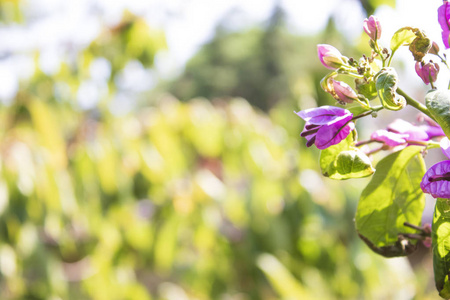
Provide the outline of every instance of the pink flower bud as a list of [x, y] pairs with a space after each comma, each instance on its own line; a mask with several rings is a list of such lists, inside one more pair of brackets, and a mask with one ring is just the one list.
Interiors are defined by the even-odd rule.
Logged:
[[432, 47], [429, 49], [429, 53], [436, 55], [438, 55], [438, 54], [440, 50], [440, 49], [436, 42], [433, 41], [432, 43]]
[[330, 45], [324, 44], [317, 45], [319, 59], [324, 66], [330, 69], [336, 69], [346, 64], [346, 62], [347, 58], [340, 53], [336, 48]]
[[369, 18], [364, 20], [363, 29], [372, 40], [376, 40], [380, 38], [382, 30], [381, 25], [377, 17], [371, 15]]
[[355, 91], [347, 84], [341, 81], [337, 81], [333, 79], [332, 81], [334, 93], [332, 93], [333, 96], [336, 100], [347, 103], [350, 103], [357, 99], [357, 95]]
[[431, 61], [425, 64], [422, 62], [416, 62], [415, 67], [416, 72], [418, 76], [422, 79], [425, 84], [427, 84], [435, 82], [440, 69], [438, 64]]

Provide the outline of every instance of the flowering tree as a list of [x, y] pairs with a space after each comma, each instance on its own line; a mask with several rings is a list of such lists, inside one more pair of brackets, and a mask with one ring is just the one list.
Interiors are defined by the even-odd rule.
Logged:
[[[434, 54], [440, 62], [448, 68], [445, 54], [441, 55], [438, 45], [431, 41], [419, 28], [401, 27], [392, 37], [389, 49], [380, 45], [379, 40], [383, 29], [377, 17], [371, 16], [364, 21], [363, 30], [370, 38], [371, 54], [358, 60], [346, 57], [331, 45], [318, 44], [318, 53], [321, 63], [332, 71], [321, 80], [321, 87], [336, 99], [339, 105], [356, 104], [347, 109], [334, 106], [324, 106], [296, 112], [306, 123], [301, 135], [306, 138], [308, 147], [314, 145], [321, 150], [320, 165], [324, 176], [339, 180], [372, 176], [371, 180], [362, 192], [355, 216], [356, 228], [360, 237], [373, 251], [386, 257], [405, 256], [415, 251], [419, 241], [432, 248], [436, 287], [441, 297], [450, 298], [450, 183], [450, 160], [440, 162], [426, 169], [423, 157], [427, 149], [440, 147], [446, 156], [450, 158], [450, 89], [437, 89], [434, 84], [440, 69], [440, 64], [424, 58]], [[399, 79], [395, 69], [391, 66], [396, 50], [407, 45], [415, 61], [415, 71], [425, 84], [431, 87], [425, 98], [424, 104], [412, 98], [398, 87]], [[358, 119], [369, 116], [376, 117], [379, 110], [399, 111], [407, 105], [416, 108], [420, 113], [420, 124], [414, 125], [399, 118], [386, 127], [372, 133], [369, 140], [358, 141], [355, 125]], [[442, 38], [446, 49], [450, 48], [449, 42], [450, 30], [450, 4], [445, 0], [438, 10], [438, 19], [442, 29]], [[432, 225], [420, 223], [425, 203], [425, 193], [431, 194], [437, 200]], [[371, 157], [375, 152], [389, 151], [387, 155], [373, 167]], [[354, 78], [354, 88], [336, 78], [344, 76]]]

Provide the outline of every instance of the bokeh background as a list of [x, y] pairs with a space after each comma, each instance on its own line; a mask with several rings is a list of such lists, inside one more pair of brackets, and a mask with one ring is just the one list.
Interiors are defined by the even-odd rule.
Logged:
[[[319, 152], [299, 137], [304, 122], [292, 112], [321, 105], [334, 105], [334, 100], [320, 89], [319, 81], [327, 72], [317, 58], [316, 43], [332, 44], [348, 57], [371, 52], [361, 27], [365, 17], [377, 13], [384, 27], [382, 42], [389, 46], [390, 35], [403, 25], [424, 28], [434, 40], [441, 42], [435, 11], [442, 1], [383, 0], [275, 1], [134, 0], [116, 1], [0, 0], [0, 299], [161, 299], [174, 300], [197, 299], [243, 300], [252, 299], [435, 299], [429, 250], [423, 248], [411, 258], [385, 259], [376, 255], [356, 236], [353, 219], [358, 198], [367, 179], [338, 182], [322, 177], [318, 165]], [[427, 90], [415, 75], [411, 57], [404, 48], [397, 61], [403, 89], [421, 99]], [[359, 123], [359, 136], [367, 138], [373, 128], [386, 126], [388, 115]], [[415, 112], [406, 109], [401, 115], [414, 120]]]

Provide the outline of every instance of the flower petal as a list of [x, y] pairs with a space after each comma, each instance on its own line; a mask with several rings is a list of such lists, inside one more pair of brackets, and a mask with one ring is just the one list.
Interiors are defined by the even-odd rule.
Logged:
[[450, 48], [449, 41], [450, 34], [450, 30], [446, 30], [441, 33], [442, 35], [442, 39], [444, 44], [447, 49]]
[[438, 8], [438, 21], [443, 31], [449, 31], [450, 29], [450, 23], [449, 25], [450, 17], [450, 6], [448, 2], [446, 1], [444, 1], [442, 5]]
[[406, 139], [409, 135], [390, 132], [388, 131], [383, 129], [379, 129], [372, 133], [371, 138], [373, 140], [382, 142], [387, 145], [393, 147], [401, 145], [406, 143]]
[[406, 137], [407, 142], [421, 141], [425, 141], [429, 140], [428, 134], [421, 128], [401, 119], [397, 119], [387, 127], [388, 131], [408, 135], [407, 139]]
[[428, 137], [428, 139], [435, 138], [433, 137], [445, 136], [445, 134], [441, 127], [439, 126], [422, 125], [418, 127], [423, 130], [427, 133]]
[[313, 108], [296, 112], [297, 115], [307, 122], [311, 124], [318, 125], [325, 125], [341, 116], [346, 116], [350, 115], [352, 118], [353, 114], [351, 112], [345, 109], [333, 106], [320, 106], [322, 107]]
[[442, 176], [450, 172], [450, 161], [443, 161], [434, 165], [428, 169], [424, 176], [420, 185], [423, 192], [431, 194], [434, 198], [450, 198], [450, 181], [446, 180], [434, 180], [432, 179], [438, 176]]
[[444, 137], [440, 142], [440, 146], [444, 155], [448, 157], [450, 160], [450, 140], [446, 137]]
[[350, 118], [344, 119], [330, 125], [325, 125], [321, 127], [317, 133], [316, 138], [315, 144], [317, 148], [322, 150], [339, 143], [349, 135], [351, 131], [355, 129], [355, 126], [353, 122], [347, 123], [351, 119], [351, 115]]

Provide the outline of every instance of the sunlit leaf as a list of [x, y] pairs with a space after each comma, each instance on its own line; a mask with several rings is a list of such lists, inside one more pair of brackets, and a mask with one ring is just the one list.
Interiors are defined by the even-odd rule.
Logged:
[[383, 68], [380, 72], [376, 78], [376, 87], [378, 95], [384, 108], [391, 110], [399, 110], [406, 106], [406, 100], [402, 97], [396, 94], [397, 87], [398, 83], [398, 76], [394, 68]]
[[352, 133], [346, 139], [335, 145], [321, 151], [320, 160], [320, 165], [323, 175], [332, 179], [343, 180], [343, 179], [358, 178], [369, 176], [375, 171], [372, 166], [370, 159], [359, 149], [353, 146], [354, 142]]
[[391, 40], [390, 47], [392, 51], [393, 52], [394, 52], [401, 46], [408, 45], [416, 38], [416, 34], [414, 33], [418, 30], [417, 29], [410, 27], [403, 27], [395, 32]]
[[427, 93], [425, 98], [426, 102], [426, 106], [434, 118], [438, 123], [441, 127], [448, 138], [450, 135], [450, 90], [432, 90]]
[[420, 183], [425, 171], [424, 161], [420, 153], [424, 148], [417, 146], [410, 146], [402, 150], [391, 154], [380, 161], [377, 165], [377, 170], [369, 183], [362, 193], [356, 212], [356, 229], [363, 240], [376, 252], [385, 256], [395, 256], [406, 255], [415, 249], [415, 241], [410, 242], [400, 237], [402, 233], [414, 232], [409, 228], [404, 226], [405, 221], [417, 226], [420, 224], [425, 202], [425, 197], [420, 187]]
[[432, 227], [432, 242], [433, 264], [435, 283], [441, 297], [446, 299], [450, 298], [450, 284], [449, 280], [450, 268], [450, 225], [449, 221], [450, 217], [450, 199], [442, 199], [438, 198], [436, 201]]
[[370, 2], [372, 6], [376, 8], [382, 5], [386, 5], [391, 7], [394, 8], [395, 8], [396, 2], [395, 0], [369, 0], [369, 4]]

